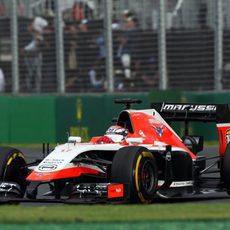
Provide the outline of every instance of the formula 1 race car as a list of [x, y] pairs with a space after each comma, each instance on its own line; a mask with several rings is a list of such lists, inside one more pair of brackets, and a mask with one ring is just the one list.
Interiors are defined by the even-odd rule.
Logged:
[[[142, 102], [138, 100], [125, 99], [114, 102], [127, 105], [115, 120], [116, 124], [110, 127], [103, 136], [93, 137], [88, 143], [81, 143], [81, 138], [70, 136], [67, 143], [57, 146], [42, 160], [27, 164], [24, 157], [23, 153], [16, 149], [8, 147], [0, 147], [0, 201], [31, 201], [74, 202], [78, 203], [95, 202], [114, 202], [151, 203], [157, 197], [164, 198], [182, 196], [188, 194], [192, 195], [210, 192], [221, 192], [225, 191], [230, 194], [230, 113], [228, 105], [156, 103], [151, 105], [151, 109], [141, 110], [130, 110], [131, 104]], [[188, 135], [188, 125], [189, 121], [216, 122], [219, 138], [219, 154], [211, 159], [215, 161], [208, 166], [207, 162], [212, 158], [196, 155], [203, 150], [203, 136]], [[183, 121], [185, 125], [183, 137], [179, 137], [169, 124], [173, 121]], [[207, 177], [207, 174], [216, 173], [217, 177]]]

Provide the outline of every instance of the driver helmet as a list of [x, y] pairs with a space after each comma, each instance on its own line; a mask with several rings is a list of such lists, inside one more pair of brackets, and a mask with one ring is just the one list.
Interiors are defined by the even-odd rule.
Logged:
[[109, 137], [111, 139], [116, 143], [118, 142], [122, 142], [126, 138], [128, 134], [128, 130], [125, 128], [121, 126], [115, 125], [117, 126], [112, 126], [106, 131], [105, 136]]

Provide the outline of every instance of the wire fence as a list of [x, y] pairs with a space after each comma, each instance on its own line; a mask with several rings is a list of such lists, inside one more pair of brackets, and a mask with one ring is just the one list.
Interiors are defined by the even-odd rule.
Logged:
[[226, 0], [105, 0], [0, 0], [0, 91], [4, 93], [74, 93], [97, 92], [140, 92], [155, 89], [211, 90], [230, 89], [230, 2]]

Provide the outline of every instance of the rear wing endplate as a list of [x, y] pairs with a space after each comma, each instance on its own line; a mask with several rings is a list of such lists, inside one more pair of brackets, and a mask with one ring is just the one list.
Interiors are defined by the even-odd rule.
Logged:
[[202, 121], [207, 122], [226, 123], [230, 123], [230, 112], [228, 104], [204, 104], [182, 103], [168, 103], [162, 102], [164, 103], [152, 103], [150, 108], [154, 108], [165, 120], [170, 121]]

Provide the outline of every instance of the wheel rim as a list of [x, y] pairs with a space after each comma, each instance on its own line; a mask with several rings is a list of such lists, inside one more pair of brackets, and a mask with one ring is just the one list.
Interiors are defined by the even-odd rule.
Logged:
[[147, 194], [149, 194], [151, 193], [154, 188], [155, 190], [155, 179], [154, 168], [151, 162], [150, 161], [146, 161], [146, 163], [145, 161], [142, 167], [141, 173], [142, 183], [144, 189]]

